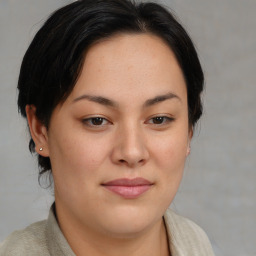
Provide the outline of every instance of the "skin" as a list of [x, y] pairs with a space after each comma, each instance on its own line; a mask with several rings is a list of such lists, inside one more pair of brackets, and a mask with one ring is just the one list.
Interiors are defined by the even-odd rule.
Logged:
[[[36, 149], [39, 154], [50, 157], [55, 188], [55, 197], [57, 217], [62, 231], [76, 255], [114, 256], [119, 255], [169, 255], [166, 231], [162, 216], [171, 203], [177, 191], [182, 178], [185, 161], [189, 151], [189, 145], [192, 134], [188, 120], [187, 94], [185, 81], [182, 72], [172, 51], [159, 37], [149, 34], [121, 34], [100, 42], [91, 47], [86, 56], [81, 74], [73, 90], [65, 102], [54, 109], [48, 129], [35, 117], [35, 106], [27, 106], [27, 115], [32, 137], [36, 144]], [[107, 190], [102, 184], [115, 179], [143, 177], [153, 184], [148, 191], [136, 198], [128, 199]], [[88, 95], [107, 98], [113, 105], [108, 105], [109, 101], [96, 102], [99, 98], [89, 98]], [[164, 95], [159, 101], [151, 100]], [[102, 119], [89, 119], [101, 116]], [[38, 150], [42, 147], [43, 151]]]

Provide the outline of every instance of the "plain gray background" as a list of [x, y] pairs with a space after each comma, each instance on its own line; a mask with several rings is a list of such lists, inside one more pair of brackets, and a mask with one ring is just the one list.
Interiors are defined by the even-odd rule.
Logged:
[[[205, 72], [206, 80], [206, 90], [204, 96], [205, 113], [195, 133], [192, 145], [192, 152], [189, 158], [181, 187], [172, 206], [176, 211], [190, 218], [202, 226], [207, 233], [212, 243], [217, 256], [256, 256], [256, 156], [255, 152], [256, 144], [255, 132], [256, 128], [256, 28], [256, 0], [170, 0], [163, 2], [173, 9], [194, 40]], [[22, 228], [33, 222], [47, 217], [48, 210], [53, 200], [50, 190], [45, 190], [39, 187], [37, 180], [37, 166], [36, 161], [30, 154], [28, 150], [28, 134], [25, 121], [18, 115], [16, 105], [17, 95], [16, 86], [21, 60], [34, 34], [39, 28], [50, 13], [59, 7], [71, 2], [67, 0], [0, 0], [0, 136], [0, 241], [4, 239], [11, 231]]]

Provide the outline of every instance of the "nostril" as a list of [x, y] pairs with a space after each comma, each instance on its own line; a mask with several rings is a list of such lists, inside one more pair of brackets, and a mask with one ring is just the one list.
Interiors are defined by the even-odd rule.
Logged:
[[144, 159], [140, 159], [139, 161], [135, 162], [131, 161], [127, 161], [123, 159], [121, 159], [120, 158], [119, 163], [124, 164], [132, 165], [132, 166], [137, 164], [135, 163], [139, 164], [143, 164], [144, 163]]

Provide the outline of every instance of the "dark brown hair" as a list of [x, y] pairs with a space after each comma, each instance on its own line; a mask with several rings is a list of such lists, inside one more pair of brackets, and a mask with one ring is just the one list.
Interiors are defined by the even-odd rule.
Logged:
[[[131, 0], [80, 0], [63, 7], [52, 14], [35, 36], [28, 49], [24, 57], [21, 67], [18, 84], [19, 95], [18, 100], [19, 111], [26, 118], [25, 106], [33, 104], [36, 108], [36, 116], [47, 128], [53, 111], [57, 105], [65, 100], [72, 90], [79, 76], [84, 59], [85, 53], [90, 46], [96, 42], [119, 33], [152, 33], [163, 39], [170, 47], [174, 53], [183, 72], [187, 88], [189, 121], [192, 128], [195, 125], [202, 113], [201, 94], [204, 83], [204, 78], [201, 66], [194, 46], [189, 36], [181, 25], [167, 9], [156, 3], [136, 3]], [[51, 166], [50, 159], [42, 156], [38, 155], [38, 161], [40, 170], [39, 177], [44, 173], [51, 170]], [[29, 147], [31, 152], [35, 152], [35, 145], [31, 137]]]

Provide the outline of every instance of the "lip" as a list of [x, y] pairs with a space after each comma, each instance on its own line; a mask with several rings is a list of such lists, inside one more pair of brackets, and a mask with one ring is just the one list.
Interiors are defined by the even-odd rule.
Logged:
[[103, 184], [101, 185], [103, 186], [110, 191], [123, 197], [123, 198], [130, 199], [138, 198], [139, 196], [143, 194], [150, 189], [153, 184], [153, 183], [143, 178], [138, 177], [140, 178], [128, 179], [126, 178], [113, 180]]

